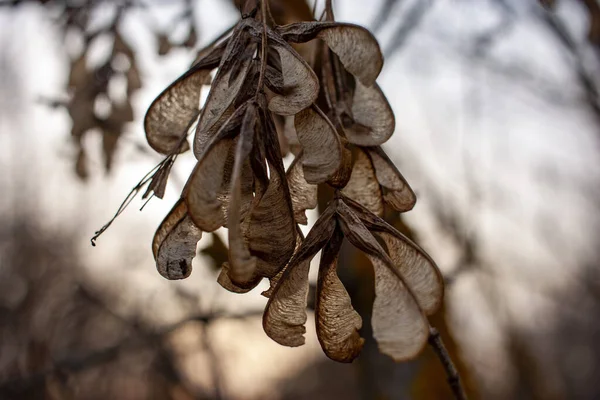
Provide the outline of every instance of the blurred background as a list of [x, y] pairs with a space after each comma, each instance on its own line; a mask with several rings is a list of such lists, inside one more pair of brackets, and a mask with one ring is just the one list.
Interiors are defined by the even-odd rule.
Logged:
[[[364, 322], [365, 350], [352, 365], [336, 364], [321, 353], [310, 312], [305, 346], [291, 349], [280, 346], [263, 334], [261, 323], [264, 284], [243, 297], [225, 291], [215, 281], [226, 254], [226, 236], [221, 232], [203, 235], [189, 280], [168, 282], [156, 272], [150, 246], [154, 231], [178, 197], [195, 162], [191, 154], [179, 157], [164, 200], [154, 199], [138, 212], [144, 201], [136, 199], [92, 248], [90, 236], [109, 220], [129, 191], [161, 158], [146, 145], [141, 121], [152, 99], [188, 68], [199, 50], [238, 20], [234, 0], [122, 0], [36, 1], [0, 1], [0, 299], [0, 399], [451, 399], [441, 366], [429, 348], [414, 362], [398, 364], [379, 354], [368, 329], [373, 280], [368, 262], [349, 247], [342, 253], [340, 273]], [[419, 200], [414, 210], [401, 216], [389, 214], [389, 220], [420, 243], [438, 263], [448, 281], [445, 308], [432, 318], [459, 367], [471, 399], [600, 399], [600, 162], [600, 4], [595, 0], [336, 0], [336, 19], [365, 25], [378, 36], [387, 61], [379, 81], [396, 114], [397, 132], [384, 147], [416, 192]], [[314, 2], [272, 0], [272, 9], [280, 22], [305, 18]], [[309, 213], [309, 226], [318, 214]]]

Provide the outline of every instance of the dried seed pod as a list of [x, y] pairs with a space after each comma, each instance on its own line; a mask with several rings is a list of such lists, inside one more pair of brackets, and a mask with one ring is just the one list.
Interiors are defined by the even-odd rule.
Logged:
[[263, 316], [263, 327], [268, 336], [280, 344], [294, 347], [304, 344], [304, 339], [306, 316], [306, 306], [308, 290], [308, 270], [311, 260], [322, 247], [329, 241], [333, 234], [336, 226], [334, 218], [334, 209], [330, 207], [322, 214], [305, 239], [288, 265], [272, 291]]
[[383, 198], [380, 186], [377, 180], [375, 171], [370, 159], [363, 149], [358, 148], [355, 153], [355, 157], [352, 169], [351, 177], [347, 184], [342, 191], [344, 195], [360, 203], [373, 213], [382, 217], [384, 209]]
[[295, 115], [310, 106], [317, 98], [319, 90], [319, 83], [316, 75], [310, 67], [292, 47], [286, 43], [281, 41], [273, 41], [272, 46], [279, 54], [281, 62], [281, 70], [283, 81], [282, 94], [275, 95], [269, 102], [269, 110], [277, 114], [287, 116]]
[[295, 219], [297, 223], [305, 225], [307, 224], [307, 218], [304, 212], [309, 209], [314, 209], [317, 205], [317, 185], [309, 184], [304, 177], [302, 162], [303, 155], [301, 152], [294, 160], [286, 172]]
[[258, 258], [257, 274], [266, 277], [274, 277], [287, 263], [294, 252], [296, 241], [296, 232], [293, 208], [278, 142], [275, 127], [270, 115], [263, 113], [261, 123], [266, 158], [270, 172], [269, 183], [264, 193], [258, 202], [256, 202], [249, 214], [248, 228], [246, 235], [251, 253]]
[[365, 86], [357, 79], [354, 91], [351, 109], [351, 121], [344, 129], [347, 138], [350, 143], [362, 146], [378, 146], [386, 142], [393, 134], [395, 127], [395, 118], [392, 110], [385, 96], [377, 84], [370, 86]]
[[[227, 226], [229, 239], [228, 262], [220, 261], [223, 265], [217, 282], [231, 292], [246, 293], [267, 277], [272, 286], [263, 294], [269, 298], [263, 317], [263, 327], [268, 336], [282, 345], [297, 346], [304, 344], [310, 260], [322, 249], [318, 278], [315, 315], [317, 336], [326, 356], [341, 362], [351, 362], [360, 352], [364, 342], [359, 333], [362, 322], [337, 274], [338, 254], [344, 239], [367, 255], [374, 266], [376, 295], [371, 322], [380, 350], [398, 361], [416, 357], [427, 341], [429, 326], [426, 316], [438, 310], [443, 297], [443, 280], [433, 260], [420, 248], [380, 218], [385, 202], [400, 212], [412, 209], [416, 199], [413, 191], [380, 147], [394, 133], [395, 121], [391, 107], [376, 82], [384, 61], [374, 35], [359, 26], [332, 22], [307, 22], [269, 28], [262, 1], [245, 2], [244, 14], [227, 39], [204, 50], [192, 68], [164, 91], [152, 104], [144, 120], [149, 145], [168, 156], [144, 182], [151, 182], [144, 196], [163, 197], [169, 172], [178, 153], [187, 150], [186, 133], [198, 117], [193, 150], [198, 160], [179, 201], [157, 230], [152, 247], [160, 274], [170, 279], [182, 279], [189, 275], [196, 244], [203, 233]], [[317, 207], [317, 184], [326, 184], [335, 188], [335, 196], [304, 240], [297, 224], [307, 224], [305, 210]], [[289, 43], [300, 43], [320, 38], [324, 44], [315, 61], [320, 64], [321, 80]], [[281, 129], [297, 156], [286, 173], [274, 117], [288, 116], [295, 129]], [[209, 82], [211, 69], [219, 67], [203, 108], [199, 110], [200, 88]], [[322, 86], [323, 94], [325, 113], [315, 105]], [[127, 110], [122, 108], [118, 121], [128, 120]], [[328, 19], [333, 19], [330, 2], [326, 7]]]
[[246, 109], [246, 103], [233, 113], [207, 145], [188, 180], [182, 194], [188, 207], [190, 217], [203, 231], [212, 232], [225, 224], [229, 198], [229, 183], [231, 171], [234, 141], [235, 137], [239, 131], [239, 127]]
[[242, 219], [241, 212], [242, 204], [242, 168], [249, 156], [253, 146], [257, 116], [256, 106], [251, 102], [247, 107], [241, 127], [240, 136], [237, 143], [235, 158], [235, 162], [231, 179], [231, 188], [230, 190], [231, 200], [229, 204], [228, 223], [229, 253], [229, 268], [228, 275], [234, 284], [241, 287], [253, 282], [256, 266], [256, 258], [251, 255], [244, 237], [242, 231], [240, 223]]
[[341, 145], [337, 134], [334, 127], [326, 116], [315, 106], [313, 106], [298, 113], [295, 117], [295, 126], [298, 139], [304, 150], [304, 157], [302, 163], [304, 170], [304, 175], [307, 182], [315, 184], [325, 182], [333, 176], [339, 168], [341, 163]]
[[323, 40], [338, 57], [346, 69], [355, 76], [366, 86], [372, 86], [381, 71], [383, 64], [383, 56], [377, 41], [367, 29], [356, 25], [333, 22], [300, 22], [279, 27], [275, 30], [284, 40], [294, 43], [302, 43], [317, 38]]
[[366, 149], [372, 161], [376, 173], [377, 179], [384, 190], [384, 200], [396, 210], [400, 212], [410, 211], [416, 203], [416, 195], [404, 178], [384, 152], [380, 147]]
[[162, 154], [170, 154], [174, 152], [183, 152], [188, 150], [189, 146], [187, 142], [180, 144], [181, 133], [190, 125], [190, 120], [197, 118], [200, 106], [201, 86], [210, 83], [210, 72], [219, 65], [225, 48], [221, 45], [207, 52], [203, 58], [193, 67], [165, 89], [153, 102], [149, 108], [144, 119], [144, 126], [148, 143], [153, 149]]
[[242, 57], [238, 61], [237, 68], [224, 68], [223, 65], [227, 64], [228, 60], [240, 54], [243, 49], [236, 49], [235, 46], [236, 41], [232, 38], [227, 47], [218, 73], [213, 82], [207, 99], [201, 112], [194, 140], [194, 154], [199, 160], [206, 146], [212, 137], [220, 128], [219, 124], [222, 123], [227, 111], [233, 104], [240, 92], [250, 69], [251, 61], [250, 57]]
[[154, 237], [152, 247], [157, 269], [162, 276], [168, 279], [183, 279], [189, 276], [192, 270], [192, 260], [196, 254], [196, 246], [202, 235], [202, 231], [193, 223], [187, 213], [187, 208], [184, 202], [180, 200], [169, 213], [159, 227]]
[[317, 336], [323, 350], [328, 357], [338, 362], [350, 362], [358, 356], [364, 344], [364, 339], [359, 335], [359, 330], [362, 326], [362, 319], [352, 306], [350, 297], [339, 278], [337, 274], [337, 261], [343, 238], [342, 231], [338, 227], [329, 242], [323, 248], [317, 286], [317, 297], [315, 313]]

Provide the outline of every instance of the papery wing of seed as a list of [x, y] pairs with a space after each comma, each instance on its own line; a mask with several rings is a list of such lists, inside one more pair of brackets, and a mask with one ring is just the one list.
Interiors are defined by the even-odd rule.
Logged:
[[[356, 213], [346, 203], [351, 200], [343, 196], [342, 201], [338, 201], [336, 209], [339, 223], [345, 236], [352, 245], [369, 255], [380, 257], [391, 262], [391, 261], [381, 246], [369, 231]], [[366, 210], [364, 207], [362, 209]]]
[[424, 250], [382, 219], [372, 214], [361, 205], [349, 199], [344, 200], [369, 230], [378, 234], [386, 244], [390, 258], [395, 268], [401, 275], [406, 285], [410, 288], [422, 310], [428, 315], [435, 313], [441, 305], [444, 294], [444, 287], [443, 278], [436, 264]]
[[153, 252], [158, 272], [164, 277], [171, 280], [178, 279], [183, 279], [189, 276], [192, 270], [192, 260], [196, 254], [196, 246], [202, 235], [202, 231], [193, 223], [187, 212], [187, 207], [183, 201], [179, 200], [160, 225], [155, 234], [152, 245]]
[[302, 164], [306, 181], [313, 184], [323, 183], [335, 175], [341, 164], [342, 158], [342, 150], [340, 141], [337, 133], [334, 127], [327, 117], [315, 106], [313, 106], [298, 113], [295, 117], [295, 126], [298, 139], [303, 148], [304, 156]]
[[248, 229], [246, 235], [251, 253], [258, 258], [257, 273], [267, 277], [271, 277], [278, 273], [288, 262], [294, 251], [296, 239], [295, 221], [284, 167], [282, 162], [278, 140], [274, 125], [270, 116], [266, 110], [261, 121], [262, 133], [260, 130], [257, 140], [264, 140], [266, 158], [269, 166], [270, 174], [269, 184], [263, 196], [250, 212]]
[[401, 174], [385, 153], [380, 147], [366, 149], [373, 163], [376, 173], [377, 178], [381, 186], [388, 192], [384, 194], [384, 200], [396, 210], [400, 212], [410, 211], [416, 203], [416, 196], [414, 192]]
[[382, 216], [384, 211], [384, 207], [381, 189], [376, 177], [374, 168], [370, 159], [363, 149], [357, 147], [355, 154], [351, 177], [342, 192], [346, 196], [360, 203], [370, 211], [377, 215]]
[[268, 66], [273, 68], [277, 71], [281, 73], [282, 71], [282, 67], [281, 58], [278, 51], [271, 47], [268, 47], [267, 52], [267, 54]]
[[[287, 265], [274, 276], [269, 278], [269, 288], [260, 294], [267, 298], [270, 298], [274, 292], [277, 286], [279, 281], [291, 263], [292, 259], [291, 258]], [[298, 252], [305, 238], [299, 226], [297, 224], [296, 229], [296, 244], [294, 254]]]
[[259, 203], [262, 197], [264, 196], [269, 185], [268, 168], [267, 166], [264, 145], [257, 137], [254, 142], [254, 149], [250, 156], [250, 161], [254, 178], [255, 203]]
[[204, 149], [205, 145], [218, 127], [218, 122], [222, 120], [223, 114], [231, 107], [238, 96], [245, 81], [252, 62], [251, 58], [241, 58], [237, 60], [239, 63], [235, 69], [222, 66], [229, 60], [244, 53], [244, 48], [236, 49], [234, 44], [239, 43], [233, 36], [224, 54], [222, 64], [211, 86], [210, 92], [202, 110], [196, 131], [194, 142], [194, 153], [197, 159], [199, 159]]
[[295, 115], [302, 110], [308, 107], [317, 99], [319, 90], [319, 84], [317, 76], [307, 63], [301, 57], [290, 45], [280, 39], [276, 39], [270, 36], [269, 39], [269, 45], [276, 50], [279, 54], [281, 62], [283, 82], [282, 95], [276, 94], [269, 102], [268, 109], [277, 114], [287, 116]]
[[217, 140], [215, 138], [231, 137], [235, 136], [238, 132], [246, 110], [247, 104], [243, 103], [239, 107], [235, 109], [232, 107], [228, 108], [221, 117], [217, 124], [210, 130], [209, 135], [203, 138], [207, 141], [202, 143], [202, 150], [198, 156], [198, 160], [201, 160], [209, 149], [216, 144]]
[[362, 326], [362, 320], [359, 314], [353, 309], [350, 297], [337, 274], [338, 255], [344, 236], [338, 226], [330, 240], [323, 249], [319, 269], [315, 315], [317, 336], [323, 350], [328, 357], [339, 362], [350, 362], [358, 356], [364, 344], [364, 339], [359, 335], [359, 330]]
[[[237, 109], [232, 106], [226, 109], [219, 119], [208, 132], [200, 137], [195, 136], [194, 140], [198, 139], [199, 140], [194, 142], [195, 149], [198, 149], [195, 153], [197, 160], [199, 160], [202, 158], [203, 154], [206, 149], [212, 138], [214, 138], [215, 134], [221, 130], [226, 122], [230, 120], [234, 113]], [[241, 122], [241, 117], [238, 113], [235, 118], [239, 119]]]
[[259, 78], [259, 64], [257, 60], [253, 60], [250, 66], [245, 80], [239, 93], [234, 102], [234, 106], [238, 107], [239, 105], [248, 101], [255, 95], [258, 82]]
[[230, 269], [229, 263], [225, 262], [222, 266], [221, 270], [217, 279], [217, 282], [225, 289], [233, 293], [242, 294], [247, 293], [256, 287], [261, 281], [263, 277], [256, 276], [253, 282], [242, 287], [239, 286], [232, 282], [229, 275]]
[[346, 145], [342, 145], [341, 161], [340, 166], [336, 172], [327, 182], [327, 184], [335, 188], [341, 189], [345, 187], [348, 183], [350, 179], [352, 173], [353, 165], [352, 152]]
[[189, 145], [186, 140], [180, 149], [175, 148], [180, 142], [181, 136], [189, 125], [190, 120], [195, 119], [200, 109], [200, 98], [202, 85], [210, 84], [210, 75], [212, 70], [218, 66], [225, 47], [221, 45], [214, 48], [200, 61], [163, 91], [153, 102], [145, 115], [144, 126], [148, 143], [157, 152], [168, 155], [174, 152], [183, 152], [189, 150]]
[[332, 22], [301, 22], [278, 27], [274, 30], [287, 42], [298, 43], [305, 42], [317, 38], [322, 39], [337, 56], [348, 71], [355, 76], [366, 86], [373, 85], [383, 66], [383, 57], [378, 43], [374, 36], [366, 29], [357, 25]]
[[269, 65], [265, 69], [265, 83], [269, 90], [271, 90], [274, 94], [278, 95], [285, 96], [286, 92], [283, 74], [281, 72]]
[[373, 335], [381, 352], [391, 357], [398, 362], [413, 359], [422, 351], [427, 342], [429, 331], [429, 324], [411, 292], [403, 281], [398, 278], [382, 260], [376, 257], [369, 256], [374, 268], [375, 278], [375, 298], [373, 306], [371, 325], [373, 330]]
[[332, 62], [331, 57], [331, 53], [328, 47], [321, 42], [317, 43], [317, 52], [320, 56], [320, 68], [321, 66], [320, 82], [323, 88], [324, 97], [327, 105], [330, 110], [334, 110], [334, 103], [337, 102], [337, 95], [334, 83]]
[[251, 102], [247, 108], [242, 124], [239, 138], [237, 144], [235, 159], [231, 180], [231, 200], [229, 204], [228, 223], [229, 253], [229, 276], [232, 282], [238, 286], [243, 287], [252, 282], [256, 267], [256, 258], [250, 254], [242, 231], [241, 222], [242, 218], [241, 214], [242, 200], [242, 169], [252, 150], [256, 124], [256, 120], [258, 116], [256, 106]]
[[287, 174], [288, 185], [296, 222], [303, 225], [307, 224], [306, 210], [316, 208], [317, 204], [317, 185], [309, 184], [305, 179], [302, 164], [302, 153], [296, 157], [288, 169]]
[[245, 110], [245, 105], [237, 109], [234, 113], [207, 145], [188, 180], [182, 194], [188, 208], [188, 213], [196, 225], [206, 232], [211, 232], [226, 224], [226, 206], [228, 199], [223, 193], [223, 187], [229, 182], [231, 167], [231, 157], [232, 147], [235, 143], [234, 138]]
[[352, 116], [354, 124], [345, 127], [346, 136], [349, 142], [361, 146], [377, 146], [383, 144], [391, 137], [394, 132], [395, 126], [395, 118], [392, 109], [382, 91], [376, 83], [369, 87], [365, 86], [357, 79], [352, 104]]
[[[217, 200], [221, 203], [221, 207], [223, 218], [223, 226], [227, 225], [230, 217], [229, 214], [230, 208], [232, 177], [239, 139], [237, 136], [234, 140], [228, 151], [224, 165], [221, 186], [220, 190], [217, 195]], [[254, 201], [254, 196], [253, 192], [254, 184], [254, 178], [249, 160], [245, 160], [242, 166], [241, 177], [241, 195], [240, 200], [239, 215], [233, 218], [238, 218], [243, 221], [248, 214]]]
[[270, 292], [269, 300], [263, 315], [263, 327], [268, 336], [279, 344], [293, 347], [303, 345], [305, 341], [304, 335], [305, 331], [304, 325], [307, 318], [306, 312], [308, 289], [308, 275], [310, 262], [316, 254], [331, 238], [335, 230], [336, 223], [333, 217], [335, 212], [334, 207], [329, 207], [321, 215], [285, 269], [274, 287]]
[[410, 288], [422, 310], [428, 315], [435, 313], [442, 304], [444, 293], [444, 287], [442, 275], [431, 258], [419, 248], [406, 238], [399, 232], [395, 230], [394, 234], [386, 233], [381, 233], [380, 235], [387, 247], [391, 259], [403, 277], [405, 282]]
[[234, 139], [230, 138], [226, 138], [221, 140], [205, 152], [205, 156], [198, 162], [189, 179], [184, 190], [184, 198], [189, 209], [189, 213], [193, 220], [203, 231], [211, 232], [219, 228], [225, 224], [226, 218], [223, 208], [223, 201], [219, 199], [223, 182], [225, 165], [230, 148], [234, 145]]
[[397, 361], [401, 361], [413, 358], [422, 350], [427, 341], [429, 324], [408, 281], [402, 276], [392, 260], [369, 231], [355, 212], [344, 203], [349, 199], [344, 199], [338, 206], [337, 210], [339, 218], [338, 220], [346, 237], [354, 246], [367, 254], [372, 261], [375, 273], [375, 299], [373, 307], [372, 320], [373, 335], [381, 352], [388, 355]]

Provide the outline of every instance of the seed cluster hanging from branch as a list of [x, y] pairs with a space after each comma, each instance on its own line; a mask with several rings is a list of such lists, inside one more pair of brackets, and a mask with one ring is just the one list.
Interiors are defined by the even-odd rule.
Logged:
[[[218, 282], [226, 289], [240, 294], [250, 291], [265, 277], [271, 282], [262, 324], [267, 335], [284, 346], [298, 346], [304, 343], [310, 260], [321, 250], [315, 309], [317, 336], [325, 354], [336, 361], [349, 362], [359, 355], [364, 341], [359, 334], [362, 322], [337, 274], [338, 252], [344, 239], [371, 258], [375, 274], [375, 297], [371, 324], [380, 350], [397, 361], [415, 357], [427, 342], [429, 331], [427, 316], [439, 309], [443, 296], [443, 280], [434, 262], [424, 251], [381, 218], [386, 205], [401, 213], [412, 209], [416, 200], [415, 194], [380, 146], [395, 132], [394, 113], [376, 82], [384, 62], [378, 43], [371, 33], [360, 26], [335, 22], [329, 6], [323, 20], [278, 26], [269, 20], [267, 3], [249, 0], [242, 9], [242, 18], [231, 30], [201, 52], [193, 66], [159, 95], [145, 115], [145, 129], [149, 145], [167, 158], [133, 190], [137, 193], [143, 184], [150, 183], [145, 195], [163, 196], [169, 172], [178, 154], [192, 149], [197, 161], [179, 200], [157, 230], [152, 246], [158, 272], [167, 279], [188, 278], [202, 232], [212, 232], [222, 227], [228, 228], [229, 259], [222, 267]], [[317, 207], [317, 185], [329, 185], [336, 194], [304, 239], [297, 225], [307, 223], [305, 211]], [[312, 42], [310, 64], [294, 49], [293, 44]], [[289, 147], [296, 157], [286, 172], [284, 168], [282, 150]], [[201, 89], [211, 85], [205, 104], [200, 108]], [[187, 138], [191, 130], [194, 136], [190, 147]]]

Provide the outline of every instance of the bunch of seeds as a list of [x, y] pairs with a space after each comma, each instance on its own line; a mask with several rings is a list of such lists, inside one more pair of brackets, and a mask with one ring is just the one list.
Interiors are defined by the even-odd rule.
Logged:
[[[202, 51], [192, 67], [157, 97], [144, 119], [149, 146], [167, 157], [142, 183], [150, 183], [144, 196], [153, 195], [162, 198], [170, 171], [177, 155], [190, 149], [186, 136], [194, 127], [193, 152], [198, 161], [179, 199], [156, 232], [152, 246], [158, 272], [167, 279], [183, 279], [190, 275], [197, 244], [204, 232], [212, 232], [222, 227], [228, 228], [229, 261], [223, 265], [218, 282], [231, 292], [244, 293], [254, 288], [264, 277], [270, 279], [271, 288], [262, 294], [269, 298], [263, 317], [264, 330], [274, 341], [287, 346], [298, 346], [304, 343], [310, 260], [321, 250], [315, 312], [317, 335], [325, 354], [336, 361], [349, 362], [359, 355], [364, 341], [359, 334], [362, 322], [337, 274], [338, 253], [344, 239], [369, 256], [375, 272], [375, 297], [371, 323], [380, 351], [399, 361], [415, 357], [427, 342], [430, 327], [426, 316], [438, 310], [443, 296], [443, 280], [433, 260], [421, 249], [382, 219], [385, 204], [402, 213], [411, 210], [416, 196], [380, 146], [389, 139], [395, 128], [394, 115], [376, 80], [384, 63], [380, 47], [370, 32], [359, 26], [335, 22], [329, 6], [321, 21], [278, 26], [268, 18], [268, 3], [249, 0], [242, 10], [241, 20], [217, 41]], [[329, 185], [335, 194], [305, 239], [297, 226], [307, 223], [305, 211], [317, 207], [317, 185]], [[311, 41], [309, 64], [291, 45]], [[296, 157], [286, 172], [282, 160], [282, 148], [290, 148]], [[202, 85], [210, 86], [210, 91], [202, 109], [199, 105]]]

